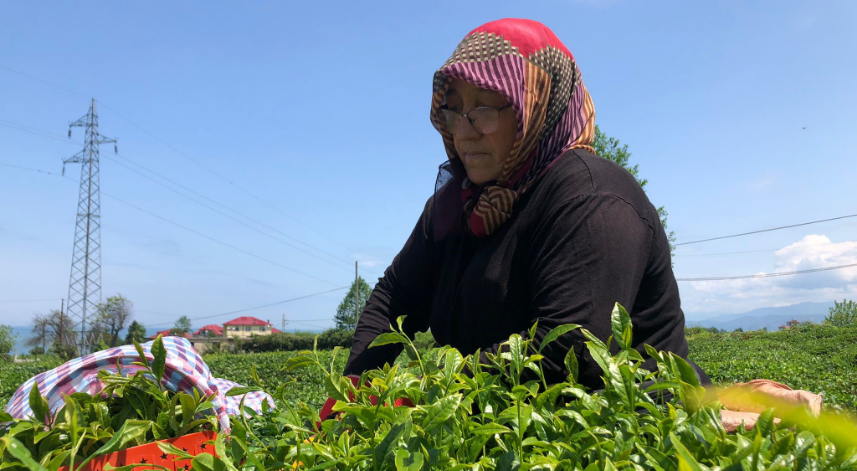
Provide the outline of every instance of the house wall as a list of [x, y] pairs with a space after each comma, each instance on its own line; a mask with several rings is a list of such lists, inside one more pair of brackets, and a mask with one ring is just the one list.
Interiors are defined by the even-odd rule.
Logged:
[[229, 337], [248, 338], [255, 335], [271, 335], [271, 326], [234, 326], [230, 325], [228, 326], [224, 326], [224, 336]]
[[219, 337], [196, 337], [189, 339], [194, 349], [200, 354], [211, 352], [229, 351], [233, 351], [235, 346], [234, 339]]

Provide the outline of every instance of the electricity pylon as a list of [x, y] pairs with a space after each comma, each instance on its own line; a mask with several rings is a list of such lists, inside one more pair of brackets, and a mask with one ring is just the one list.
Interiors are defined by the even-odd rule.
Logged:
[[94, 341], [91, 335], [91, 319], [101, 301], [101, 267], [99, 145], [106, 143], [114, 143], [114, 150], [118, 152], [115, 139], [107, 138], [99, 134], [96, 101], [93, 97], [89, 112], [83, 117], [69, 124], [69, 139], [72, 127], [86, 127], [86, 136], [83, 150], [63, 161], [63, 176], [66, 163], [78, 163], [82, 164], [71, 270], [68, 297], [67, 313], [74, 324], [72, 331], [80, 355], [89, 354]]

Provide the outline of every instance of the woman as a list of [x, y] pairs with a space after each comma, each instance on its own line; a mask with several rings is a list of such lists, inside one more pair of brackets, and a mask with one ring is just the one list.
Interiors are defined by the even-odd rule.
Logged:
[[[401, 345], [366, 348], [401, 315], [407, 315], [403, 329], [410, 335], [430, 328], [438, 343], [454, 346], [464, 354], [494, 352], [512, 333], [524, 334], [538, 320], [536, 343], [555, 326], [578, 323], [604, 341], [611, 335], [610, 314], [616, 301], [632, 314], [634, 347], [645, 356], [644, 343], [686, 357], [688, 352], [677, 284], [671, 268], [669, 243], [656, 210], [632, 176], [620, 166], [593, 154], [594, 106], [571, 53], [546, 26], [531, 20], [505, 19], [483, 25], [468, 34], [435, 76], [430, 118], [445, 144], [448, 161], [441, 166], [434, 196], [430, 198], [412, 234], [376, 286], [360, 318], [344, 374], [355, 375], [393, 362], [401, 351]], [[563, 358], [572, 347], [579, 358], [579, 382], [594, 389], [602, 387], [601, 370], [584, 347], [584, 337], [577, 330], [546, 346], [543, 366], [548, 382], [565, 380]], [[702, 382], [710, 382], [699, 369]], [[645, 366], [655, 370], [653, 360]]]

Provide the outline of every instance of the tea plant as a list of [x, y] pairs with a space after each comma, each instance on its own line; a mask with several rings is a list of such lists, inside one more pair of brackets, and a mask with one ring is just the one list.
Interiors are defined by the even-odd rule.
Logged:
[[795, 389], [801, 389], [823, 394], [826, 407], [857, 409], [857, 327], [814, 326], [797, 327], [777, 332], [753, 332], [710, 334], [689, 339], [690, 358], [702, 367], [713, 381], [724, 384], [747, 381], [758, 378], [770, 379], [786, 384]]
[[[52, 414], [45, 398], [40, 395], [37, 385], [32, 388], [28, 399], [34, 418], [27, 420], [14, 420], [7, 413], [0, 413], [0, 422], [11, 422], [9, 427], [0, 430], [0, 470], [55, 470], [65, 465], [78, 470], [95, 457], [158, 440], [177, 437], [204, 429], [217, 429], [217, 420], [213, 414], [205, 414], [215, 409], [209, 398], [201, 397], [195, 390], [193, 395], [171, 392], [153, 378], [163, 378], [166, 354], [162, 340], [158, 336], [152, 348], [153, 362], [134, 362], [145, 369], [127, 377], [103, 371], [99, 371], [99, 379], [105, 387], [98, 395], [92, 396], [87, 393], [75, 393], [64, 397], [64, 405]], [[142, 348], [136, 344], [140, 358], [145, 359]]]
[[[288, 403], [295, 406], [301, 401], [306, 402], [311, 408], [320, 408], [327, 397], [324, 387], [325, 374], [320, 371], [308, 368], [297, 371], [283, 371], [282, 365], [292, 358], [301, 355], [296, 351], [247, 354], [221, 353], [204, 355], [204, 359], [214, 377], [225, 378], [241, 384], [254, 384], [251, 372], [254, 366], [259, 377], [265, 378], [268, 385], [284, 385], [284, 392], [283, 396]], [[336, 357], [334, 367], [337, 372], [341, 373], [345, 365], [344, 354]], [[318, 354], [323, 362], [329, 362], [331, 358], [331, 351], [318, 350]], [[280, 400], [276, 399], [278, 407], [282, 407]]]
[[[219, 434], [214, 444], [218, 455], [193, 456], [193, 469], [205, 471], [273, 470], [542, 470], [555, 469], [583, 471], [602, 470], [820, 470], [857, 469], [857, 426], [851, 418], [825, 413], [817, 420], [805, 409], [776, 404], [761, 415], [754, 429], [727, 434], [720, 421], [720, 403], [711, 401], [688, 363], [676, 355], [646, 347], [644, 353], [657, 361], [657, 371], [643, 369], [643, 353], [632, 348], [630, 316], [618, 304], [611, 316], [613, 334], [605, 343], [577, 325], [560, 326], [549, 333], [538, 346], [528, 338], [512, 334], [497, 355], [487, 354], [484, 365], [478, 353], [465, 357], [449, 346], [421, 352], [401, 330], [401, 317], [392, 332], [379, 336], [371, 346], [402, 343], [409, 361], [364, 373], [356, 386], [341, 376], [340, 348], [331, 352], [307, 351], [287, 357], [281, 366], [288, 380], [259, 373], [253, 364], [245, 368], [256, 389], [268, 390], [277, 400], [278, 408], [257, 413], [245, 408], [245, 415], [231, 418], [231, 435]], [[576, 329], [587, 339], [586, 347], [603, 372], [604, 389], [592, 392], [577, 382], [577, 357], [571, 352], [564, 361], [569, 375], [563, 383], [547, 384], [541, 369], [541, 351], [547, 344]], [[16, 446], [15, 437], [2, 437], [4, 468], [55, 471], [55, 461], [44, 462], [41, 446]], [[294, 399], [294, 386], [302, 378], [310, 378], [324, 387], [324, 393], [337, 400], [334, 416], [318, 424], [318, 407]], [[395, 406], [396, 400], [408, 398], [415, 407]], [[524, 371], [532, 372], [537, 380], [524, 381]], [[610, 354], [613, 341], [620, 347], [617, 355]]]
[[5, 409], [7, 403], [18, 387], [32, 377], [38, 374], [61, 365], [64, 362], [56, 356], [44, 355], [34, 361], [25, 363], [10, 363], [6, 364], [0, 363], [0, 410]]
[[[547, 335], [538, 347], [529, 339], [513, 334], [498, 355], [487, 355], [488, 365], [480, 364], [479, 355], [465, 356], [448, 346], [421, 354], [400, 329], [377, 337], [372, 346], [402, 342], [411, 361], [406, 368], [396, 365], [365, 373], [356, 387], [338, 373], [334, 364], [315, 350], [287, 360], [285, 370], [308, 368], [325, 373], [325, 391], [339, 402], [333, 408], [339, 415], [316, 425], [316, 408], [288, 405], [281, 385], [274, 393], [287, 405], [283, 410], [235, 420], [235, 431], [229, 443], [221, 440], [221, 456], [195, 459], [195, 468], [208, 471], [217, 469], [404, 470], [533, 470], [537, 469], [608, 470], [856, 469], [857, 465], [857, 427], [852, 420], [826, 414], [816, 421], [805, 408], [788, 410], [777, 404], [783, 422], [774, 422], [774, 408], [763, 413], [752, 432], [742, 428], [735, 434], [726, 434], [719, 419], [719, 402], [705, 404], [706, 392], [700, 385], [692, 369], [682, 358], [646, 347], [646, 353], [657, 360], [657, 372], [642, 369], [642, 355], [631, 347], [631, 323], [628, 314], [618, 305], [612, 314], [613, 335], [606, 344], [582, 328], [586, 346], [603, 371], [604, 390], [592, 393], [577, 383], [577, 362], [573, 353], [565, 358], [569, 376], [563, 384], [546, 384], [540, 365], [543, 346], [579, 326], [561, 326]], [[395, 407], [394, 401], [407, 397], [416, 407]], [[523, 370], [532, 370], [539, 379], [521, 382]], [[608, 347], [613, 340], [619, 344], [620, 352], [612, 357]], [[670, 401], [660, 401], [660, 392], [673, 392]]]

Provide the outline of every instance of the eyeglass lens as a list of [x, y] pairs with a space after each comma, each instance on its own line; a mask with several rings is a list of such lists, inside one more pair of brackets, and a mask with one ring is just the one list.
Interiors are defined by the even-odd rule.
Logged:
[[[498, 121], [498, 110], [488, 107], [479, 107], [471, 110], [466, 115], [474, 129], [483, 134], [493, 133], [497, 129]], [[441, 109], [441, 120], [445, 125], [448, 131], [452, 132], [458, 124], [462, 116], [456, 111], [445, 109]]]

